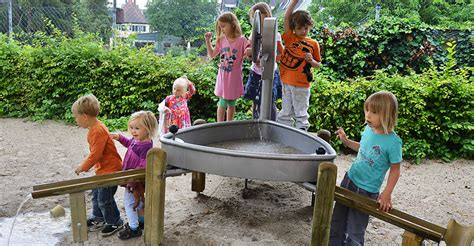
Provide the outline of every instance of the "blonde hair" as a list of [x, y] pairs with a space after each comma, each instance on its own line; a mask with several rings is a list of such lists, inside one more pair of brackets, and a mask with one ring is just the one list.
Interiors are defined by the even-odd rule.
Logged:
[[93, 94], [89, 94], [81, 97], [77, 100], [74, 103], [71, 108], [72, 112], [75, 113], [81, 114], [85, 114], [89, 116], [97, 117], [100, 111], [100, 104], [98, 100]]
[[313, 26], [314, 23], [309, 12], [305, 10], [297, 10], [291, 15], [290, 22], [290, 29], [293, 30], [306, 26]]
[[232, 38], [238, 37], [242, 35], [240, 24], [237, 18], [234, 13], [228, 12], [223, 12], [217, 19], [215, 27], [216, 31], [216, 35], [218, 39], [220, 39], [222, 35], [222, 33], [219, 26], [219, 22], [225, 23], [229, 23], [231, 25], [232, 31]]
[[376, 112], [379, 116], [381, 121], [381, 124], [385, 134], [387, 134], [392, 131], [393, 131], [397, 123], [398, 111], [398, 104], [397, 99], [393, 93], [386, 91], [381, 91], [371, 94], [366, 100], [364, 104], [364, 112], [372, 111]]
[[190, 82], [186, 75], [182, 76], [176, 79], [173, 84], [173, 93], [174, 95], [174, 91], [177, 85], [178, 86], [179, 86], [183, 88], [185, 92], [186, 90], [187, 92], [189, 82]]
[[257, 10], [259, 10], [262, 15], [266, 15], [268, 17], [272, 17], [272, 14], [270, 6], [267, 3], [263, 2], [259, 2], [252, 6], [249, 10], [249, 19], [253, 22], [254, 15]]
[[148, 137], [151, 139], [154, 137], [157, 129], [157, 120], [153, 112], [149, 111], [139, 111], [132, 114], [128, 122], [129, 127], [130, 129], [130, 123], [135, 120], [146, 129], [148, 133]]

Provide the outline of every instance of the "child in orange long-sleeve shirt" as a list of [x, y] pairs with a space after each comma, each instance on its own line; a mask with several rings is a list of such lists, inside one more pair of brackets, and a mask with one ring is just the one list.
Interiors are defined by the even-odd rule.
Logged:
[[[78, 99], [72, 106], [72, 111], [77, 124], [81, 127], [88, 129], [87, 140], [89, 144], [90, 153], [84, 162], [74, 170], [77, 175], [82, 172], [88, 172], [93, 166], [97, 175], [112, 173], [122, 170], [122, 161], [113, 141], [109, 136], [109, 132], [107, 128], [101, 121], [97, 119], [100, 109], [100, 105], [97, 99], [94, 95], [87, 95]], [[123, 224], [114, 196], [117, 190], [117, 185], [110, 187], [92, 189], [92, 201], [93, 205], [92, 212], [92, 216], [88, 219], [87, 224], [89, 231], [94, 231], [101, 230], [103, 237], [109, 236], [120, 230]]]

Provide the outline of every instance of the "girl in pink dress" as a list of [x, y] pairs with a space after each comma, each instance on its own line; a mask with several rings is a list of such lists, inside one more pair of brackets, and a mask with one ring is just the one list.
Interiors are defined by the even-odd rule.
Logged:
[[245, 49], [249, 44], [248, 40], [243, 36], [238, 19], [232, 12], [224, 12], [217, 18], [216, 27], [216, 44], [214, 48], [211, 43], [212, 33], [210, 32], [206, 33], [205, 36], [208, 57], [213, 58], [219, 55], [220, 59], [219, 69], [214, 94], [219, 97], [217, 112], [217, 122], [226, 120], [229, 121], [233, 120], [235, 112], [235, 102], [243, 93], [243, 83], [242, 66]]
[[192, 82], [188, 80], [186, 75], [175, 80], [173, 86], [173, 94], [166, 97], [160, 104], [158, 109], [160, 112], [160, 133], [168, 133], [168, 126], [173, 125], [177, 125], [179, 129], [189, 127], [191, 126], [191, 122], [190, 113], [187, 105], [187, 101], [193, 96], [196, 90]]

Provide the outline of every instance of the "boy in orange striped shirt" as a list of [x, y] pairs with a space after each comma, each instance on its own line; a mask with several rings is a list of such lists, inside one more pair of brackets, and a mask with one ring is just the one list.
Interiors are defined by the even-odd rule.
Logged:
[[[113, 141], [109, 136], [109, 132], [107, 128], [101, 121], [97, 119], [100, 109], [100, 105], [97, 99], [94, 95], [87, 95], [78, 99], [72, 106], [72, 111], [77, 124], [81, 127], [88, 129], [87, 140], [89, 144], [90, 153], [84, 162], [75, 169], [76, 174], [89, 171], [93, 166], [97, 175], [112, 173], [122, 170], [122, 161]], [[92, 201], [93, 205], [91, 218], [87, 220], [88, 231], [102, 230], [101, 232], [103, 237], [110, 236], [122, 228], [123, 224], [119, 211], [114, 198], [118, 186], [111, 186], [113, 187], [97, 188], [92, 190]]]

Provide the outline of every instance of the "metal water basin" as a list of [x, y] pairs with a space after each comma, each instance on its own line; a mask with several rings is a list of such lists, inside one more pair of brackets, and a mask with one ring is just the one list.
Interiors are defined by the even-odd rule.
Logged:
[[[219, 175], [261, 180], [267, 180], [301, 182], [312, 182], [316, 181], [318, 167], [321, 162], [332, 162], [336, 157], [336, 153], [330, 145], [320, 138], [303, 131], [268, 120], [248, 120], [244, 121], [238, 121], [210, 123], [179, 130], [175, 135], [175, 141], [172, 134], [168, 133], [160, 137], [161, 146], [167, 153], [167, 164], [180, 168]], [[321, 148], [325, 150], [326, 154], [316, 154], [316, 149]]]

